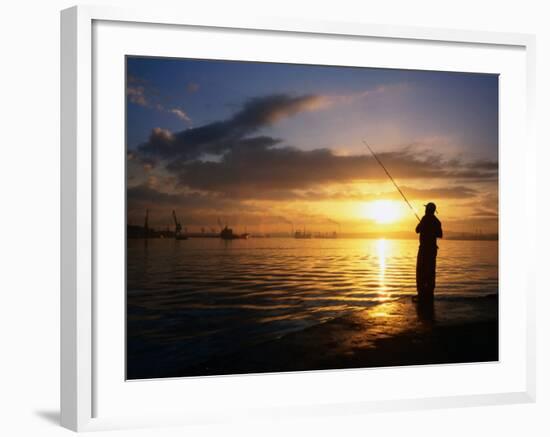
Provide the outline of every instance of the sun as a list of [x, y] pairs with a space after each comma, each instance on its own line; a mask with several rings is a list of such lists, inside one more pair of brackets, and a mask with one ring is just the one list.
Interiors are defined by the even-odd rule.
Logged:
[[387, 224], [395, 222], [402, 218], [403, 214], [403, 209], [400, 202], [389, 200], [377, 200], [363, 204], [361, 208], [361, 215], [365, 218], [371, 219], [380, 224]]

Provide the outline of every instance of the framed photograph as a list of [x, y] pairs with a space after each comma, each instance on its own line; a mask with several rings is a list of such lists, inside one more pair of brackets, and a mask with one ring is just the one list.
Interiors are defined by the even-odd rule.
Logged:
[[266, 19], [231, 22], [184, 13], [76, 7], [62, 11], [62, 321], [62, 425], [74, 430], [192, 424], [306, 415], [525, 402], [534, 401], [534, 208], [535, 152], [532, 136], [534, 37], [528, 35]]

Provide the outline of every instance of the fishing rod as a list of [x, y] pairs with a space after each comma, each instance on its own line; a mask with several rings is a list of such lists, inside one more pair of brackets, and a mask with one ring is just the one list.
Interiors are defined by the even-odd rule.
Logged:
[[382, 167], [386, 174], [392, 182], [395, 187], [401, 195], [407, 204], [418, 220], [420, 223], [421, 219], [420, 218], [406, 197], [393, 178], [388, 171], [384, 165], [372, 149], [364, 139], [362, 141], [371, 153], [375, 159], [380, 165]]

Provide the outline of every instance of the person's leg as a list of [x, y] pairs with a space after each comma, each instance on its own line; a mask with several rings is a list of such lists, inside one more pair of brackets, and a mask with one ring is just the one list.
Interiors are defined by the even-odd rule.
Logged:
[[436, 285], [436, 269], [437, 253], [437, 249], [435, 250], [433, 261], [433, 267], [432, 286], [432, 294], [434, 293]]
[[426, 297], [433, 300], [435, 287], [436, 265], [436, 259], [437, 251], [435, 250], [425, 255], [426, 265]]
[[423, 280], [424, 282], [423, 267], [423, 261], [422, 250], [423, 249], [419, 248], [417, 256], [416, 271], [416, 277], [417, 295], [420, 299], [423, 293], [422, 291], [424, 287]]

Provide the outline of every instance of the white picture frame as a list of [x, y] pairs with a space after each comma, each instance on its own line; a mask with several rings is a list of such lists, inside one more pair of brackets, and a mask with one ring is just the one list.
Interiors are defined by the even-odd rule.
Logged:
[[[169, 411], [157, 411], [135, 417], [128, 413], [101, 415], [97, 392], [98, 380], [98, 341], [96, 322], [103, 317], [96, 298], [98, 280], [97, 261], [97, 199], [96, 181], [99, 163], [94, 148], [94, 120], [97, 115], [95, 88], [97, 79], [94, 58], [98, 49], [93, 26], [98, 23], [130, 23], [135, 26], [183, 26], [191, 32], [195, 29], [237, 29], [242, 32], [270, 32], [275, 35], [350, 37], [358, 39], [374, 39], [392, 42], [406, 41], [459, 45], [466, 50], [480, 46], [521, 52], [526, 64], [519, 66], [526, 80], [521, 97], [525, 103], [525, 119], [517, 121], [522, 127], [518, 134], [524, 146], [515, 151], [523, 165], [518, 169], [521, 189], [518, 199], [535, 204], [535, 147], [533, 135], [534, 71], [535, 39], [532, 35], [388, 26], [358, 23], [312, 22], [270, 18], [250, 18], [228, 22], [223, 18], [212, 16], [195, 16], [188, 11], [137, 10], [87, 6], [77, 6], [61, 12], [61, 317], [61, 426], [77, 431], [144, 426], [180, 425], [272, 417], [287, 417], [299, 415], [357, 413], [411, 409], [531, 402], [535, 400], [535, 353], [534, 262], [530, 262], [534, 256], [535, 214], [533, 209], [510, 213], [510, 220], [527, 220], [529, 224], [525, 247], [531, 249], [521, 255], [525, 262], [516, 274], [521, 287], [522, 320], [519, 344], [525, 345], [521, 352], [521, 382], [513, 391], [505, 388], [488, 392], [448, 393], [417, 397], [408, 393], [399, 398], [351, 398], [346, 401], [345, 394], [336, 401], [330, 397], [330, 389], [325, 398], [298, 405], [290, 404], [264, 405], [253, 412], [237, 400], [235, 409], [223, 412], [219, 409], [200, 408], [189, 414], [177, 405]], [[216, 391], [216, 384], [227, 383], [237, 389], [258, 376], [208, 378], [208, 384]], [[333, 378], [338, 371], [316, 373], [317, 382], [330, 373]], [[351, 384], [358, 373], [348, 372], [345, 377]], [[131, 382], [133, 395], [141, 390], [137, 384]], [[297, 384], [301, 374], [287, 375]], [[177, 382], [169, 380], [160, 383], [166, 387]], [[207, 383], [200, 379], [194, 379], [194, 386]], [[509, 195], [501, 189], [501, 195]]]

